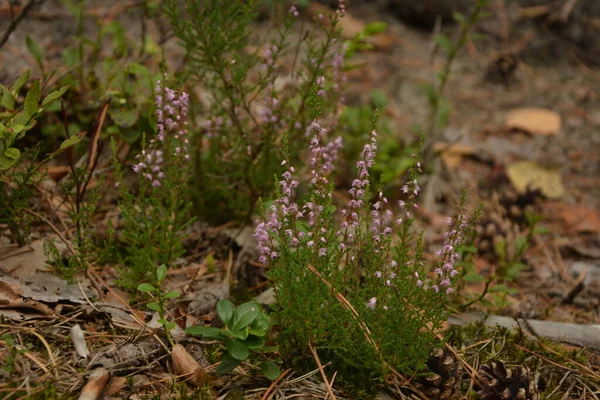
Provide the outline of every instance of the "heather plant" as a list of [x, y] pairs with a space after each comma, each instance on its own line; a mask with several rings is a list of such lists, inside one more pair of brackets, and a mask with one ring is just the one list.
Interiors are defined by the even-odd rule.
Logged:
[[415, 161], [410, 169], [408, 182], [401, 187], [403, 199], [398, 202], [399, 214], [395, 217], [385, 196], [380, 190], [370, 202], [370, 175], [378, 148], [376, 130], [372, 131], [356, 165], [357, 174], [349, 191], [349, 202], [337, 213], [331, 197], [332, 186], [329, 181], [334, 161], [328, 146], [322, 142], [327, 132], [314, 120], [311, 131], [309, 200], [302, 204], [296, 203], [295, 192], [300, 182], [294, 178], [295, 170], [286, 159], [282, 164], [286, 169], [278, 183], [277, 197], [259, 221], [255, 230], [261, 262], [270, 267], [269, 275], [273, 282], [277, 299], [275, 318], [280, 327], [280, 345], [284, 353], [294, 353], [310, 344], [321, 349], [334, 361], [377, 375], [392, 372], [410, 373], [422, 366], [433, 348], [441, 345], [436, 332], [446, 315], [444, 306], [454, 289], [458, 273], [455, 267], [459, 259], [458, 249], [465, 242], [465, 233], [470, 227], [461, 202], [457, 216], [448, 218], [449, 231], [445, 235], [445, 242], [437, 254], [439, 260], [430, 267], [423, 257], [422, 234], [415, 233], [413, 228], [414, 214], [420, 189], [417, 179], [421, 166]]
[[[283, 22], [274, 22], [273, 37], [253, 48], [252, 24], [256, 19], [258, 1], [204, 1], [186, 0], [183, 8], [176, 0], [167, 0], [165, 9], [170, 18], [173, 29], [187, 51], [187, 62], [184, 74], [187, 84], [202, 84], [204, 103], [202, 127], [195, 146], [198, 150], [195, 161], [197, 186], [202, 189], [194, 199], [202, 216], [212, 222], [235, 218], [249, 218], [254, 212], [259, 198], [269, 196], [273, 189], [271, 181], [283, 156], [283, 138], [287, 134], [289, 155], [296, 159], [309, 141], [307, 131], [317, 109], [324, 115], [331, 115], [331, 128], [335, 125], [339, 114], [344, 82], [344, 52], [339, 32], [339, 20], [345, 12], [343, 0], [333, 15], [316, 15], [315, 19], [329, 22], [301, 23], [308, 17], [296, 3], [283, 11], [280, 6], [273, 7], [274, 12], [284, 12]], [[293, 66], [288, 70], [284, 69], [283, 59]], [[293, 44], [292, 37], [302, 36]]]
[[[189, 99], [188, 93], [171, 90], [163, 81], [157, 81], [155, 88], [156, 114], [156, 135], [143, 145], [140, 153], [135, 158], [135, 163], [132, 168], [137, 177], [137, 191], [125, 186], [122, 167], [114, 155], [114, 162], [121, 199], [119, 204], [123, 217], [123, 227], [119, 238], [113, 235], [112, 246], [124, 245], [122, 283], [132, 288], [137, 287], [140, 282], [151, 278], [150, 274], [161, 264], [169, 266], [184, 253], [182, 242], [183, 231], [193, 221], [189, 216], [190, 204], [187, 194], [190, 177], [190, 162], [187, 118]], [[113, 154], [117, 153], [113, 141]]]

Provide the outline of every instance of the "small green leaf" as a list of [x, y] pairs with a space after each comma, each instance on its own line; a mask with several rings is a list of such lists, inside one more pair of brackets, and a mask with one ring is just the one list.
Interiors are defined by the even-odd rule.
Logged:
[[121, 127], [124, 128], [132, 127], [139, 119], [139, 113], [135, 110], [129, 109], [121, 107], [117, 109], [110, 109], [109, 114], [116, 124]]
[[449, 52], [453, 49], [453, 45], [451, 41], [446, 35], [442, 34], [436, 34], [434, 38], [436, 42], [440, 47], [441, 48], [446, 51]]
[[246, 360], [249, 355], [249, 350], [247, 346], [242, 342], [238, 340], [233, 340], [231, 339], [226, 341], [226, 348], [229, 354], [234, 358], [238, 360]]
[[15, 343], [14, 337], [10, 334], [8, 333], [4, 333], [1, 337], [0, 335], [0, 339], [4, 340], [8, 346], [13, 346]]
[[446, 128], [449, 124], [450, 119], [452, 112], [452, 105], [449, 101], [442, 97], [441, 96], [438, 106], [438, 112], [437, 117], [438, 125], [442, 128]]
[[387, 105], [388, 101], [387, 96], [384, 91], [379, 89], [375, 89], [370, 92], [371, 103], [372, 103], [375, 108], [380, 109], [384, 109]]
[[381, 33], [385, 32], [388, 26], [388, 24], [382, 21], [375, 21], [377, 22], [368, 23], [364, 29], [364, 35], [370, 36]]
[[230, 336], [243, 340], [245, 340], [248, 336], [250, 332], [250, 331], [248, 327], [245, 328], [241, 330], [239, 330], [233, 329], [229, 331], [227, 331], [230, 335]]
[[201, 336], [209, 338], [217, 338], [221, 336], [222, 330], [218, 328], [212, 327], [203, 326], [197, 325], [199, 326], [193, 326], [186, 329], [185, 332], [190, 335], [195, 336]]
[[466, 282], [484, 282], [486, 281], [485, 277], [478, 273], [474, 272], [469, 272], [461, 279], [465, 281]]
[[527, 237], [520, 235], [516, 238], [515, 242], [515, 246], [518, 253], [518, 254], [522, 254], [528, 247]]
[[68, 90], [70, 86], [66, 85], [57, 90], [52, 92], [43, 99], [42, 103], [42, 107], [43, 107], [55, 100], [59, 98]]
[[271, 322], [269, 317], [266, 313], [262, 312], [261, 312], [257, 318], [256, 318], [251, 327], [252, 329], [262, 331], [266, 331], [271, 326]]
[[36, 80], [28, 92], [25, 98], [24, 105], [24, 112], [30, 119], [38, 110], [38, 106], [40, 94], [40, 81]]
[[53, 152], [48, 154], [50, 156], [55, 156], [62, 153], [63, 152], [70, 147], [71, 147], [77, 144], [82, 140], [82, 136], [76, 135], [72, 135], [71, 137], [63, 141], [59, 149]]
[[34, 57], [38, 64], [42, 64], [43, 53], [37, 42], [35, 42], [28, 34], [26, 37], [26, 45], [30, 54]]
[[156, 302], [151, 302], [146, 305], [147, 308], [154, 311], [160, 311], [160, 305]]
[[233, 358], [227, 351], [223, 353], [221, 357], [221, 361], [217, 369], [217, 373], [219, 374], [223, 374], [231, 371], [237, 367], [241, 362], [241, 361], [234, 358]]
[[20, 151], [16, 148], [9, 148], [4, 151], [4, 154], [7, 158], [15, 160], [18, 160], [20, 156]]
[[470, 253], [474, 254], [478, 253], [478, 249], [477, 247], [473, 245], [468, 245], [470, 246], [464, 246], [462, 250], [466, 253]]
[[157, 268], [156, 273], [157, 280], [159, 283], [163, 282], [167, 275], [167, 267], [163, 264]]
[[181, 293], [178, 291], [174, 290], [169, 292], [165, 295], [164, 296], [165, 299], [170, 299], [177, 298], [181, 296]]
[[512, 295], [518, 293], [518, 289], [511, 288], [503, 284], [499, 284], [491, 287], [489, 290], [490, 293], [504, 293]]
[[14, 110], [15, 100], [15, 98], [9, 89], [3, 85], [0, 84], [0, 106], [8, 110]]
[[513, 279], [517, 278], [521, 271], [525, 269], [526, 265], [522, 263], [516, 262], [512, 263], [511, 263], [506, 273], [507, 278]]
[[167, 330], [171, 330], [175, 328], [176, 326], [177, 325], [173, 322], [169, 322], [165, 324], [164, 323], [164, 328]]
[[168, 321], [166, 319], [162, 318], [161, 318], [157, 320], [158, 323], [164, 326], [164, 325], [168, 323]]
[[501, 260], [505, 260], [506, 256], [506, 242], [503, 238], [499, 238], [494, 241], [494, 249], [496, 254]]
[[260, 310], [260, 306], [255, 302], [251, 301], [238, 306], [234, 313], [232, 329], [236, 329], [240, 330], [250, 325], [256, 318], [259, 314]]
[[156, 291], [156, 288], [152, 285], [148, 283], [143, 283], [138, 286], [137, 290], [141, 292], [147, 293]]
[[460, 24], [464, 24], [466, 21], [466, 20], [465, 16], [461, 13], [455, 10], [454, 9], [452, 16], [455, 21]]
[[21, 89], [30, 77], [30, 70], [27, 70], [16, 80], [12, 87], [12, 91], [11, 92], [13, 96], [13, 97], [17, 97]]
[[278, 366], [273, 362], [263, 362], [260, 367], [263, 374], [266, 378], [272, 381], [276, 380], [279, 376], [280, 376], [281, 372]]
[[246, 339], [241, 342], [248, 348], [251, 349], [259, 348], [263, 346], [266, 340], [262, 337], [251, 335], [249, 335]]
[[0, 154], [0, 170], [6, 170], [12, 167], [17, 161], [16, 159], [9, 158], [4, 155], [4, 151]]
[[221, 319], [225, 325], [229, 325], [233, 316], [234, 311], [234, 307], [233, 303], [229, 300], [225, 299], [221, 299], [217, 304], [217, 311]]

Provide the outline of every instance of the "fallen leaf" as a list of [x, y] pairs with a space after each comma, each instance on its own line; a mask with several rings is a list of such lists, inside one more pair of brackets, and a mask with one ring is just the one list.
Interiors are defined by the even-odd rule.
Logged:
[[530, 190], [539, 190], [545, 196], [550, 199], [555, 199], [559, 198], [563, 195], [565, 190], [561, 180], [560, 171], [556, 169], [545, 168], [532, 161], [520, 161], [508, 166], [506, 170], [508, 177], [515, 188], [518, 192], [523, 194]]
[[598, 211], [580, 204], [571, 204], [563, 202], [553, 202], [545, 205], [545, 214], [550, 215], [564, 223], [566, 229], [572, 232], [581, 232], [600, 233], [600, 215]]
[[450, 144], [441, 142], [437, 142], [433, 144], [433, 150], [438, 153], [441, 153], [441, 157], [444, 162], [447, 166], [451, 170], [455, 168], [459, 165], [462, 160], [464, 156], [472, 155], [476, 152], [475, 148], [465, 143], [458, 143]]
[[510, 111], [506, 120], [506, 127], [509, 129], [516, 129], [528, 132], [528, 133], [542, 135], [556, 135], [560, 132], [561, 124], [561, 117], [555, 112], [550, 110], [537, 108], [520, 108]]
[[176, 344], [173, 348], [171, 355], [174, 367], [178, 375], [182, 375], [189, 376], [189, 382], [195, 386], [200, 387], [207, 383], [216, 379], [213, 377], [207, 376], [205, 370], [200, 365], [187, 351], [181, 344]]
[[113, 376], [109, 381], [106, 390], [106, 395], [109, 396], [115, 395], [117, 393], [126, 386], [128, 380], [124, 377], [117, 376]]
[[[2, 281], [7, 282], [16, 293], [25, 298], [48, 303], [54, 303], [64, 301], [81, 304], [87, 303], [82, 292], [82, 287], [88, 297], [94, 297], [94, 292], [88, 279], [80, 276], [81, 287], [77, 284], [69, 284], [56, 276], [46, 263], [47, 259], [44, 249], [44, 240], [37, 240], [28, 245], [28, 252], [21, 252], [3, 259], [0, 265], [0, 273], [5, 271], [6, 275], [2, 276]], [[61, 241], [56, 240], [55, 243], [61, 252], [63, 247]]]
[[79, 397], [79, 400], [94, 400], [99, 398], [111, 374], [107, 370], [103, 368], [99, 368], [91, 372], [89, 379], [87, 383], [82, 390]]

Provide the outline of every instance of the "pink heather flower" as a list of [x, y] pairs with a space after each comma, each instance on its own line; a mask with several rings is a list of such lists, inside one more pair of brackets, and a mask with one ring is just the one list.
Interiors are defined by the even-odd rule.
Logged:
[[449, 218], [447, 220], [449, 226], [449, 230], [445, 235], [445, 241], [441, 248], [437, 253], [442, 259], [439, 265], [441, 265], [434, 271], [438, 274], [437, 285], [446, 288], [445, 292], [448, 294], [452, 292], [452, 278], [459, 273], [455, 268], [455, 264], [460, 258], [460, 254], [455, 250], [462, 244], [467, 226], [464, 214], [464, 210], [462, 210], [455, 219]]
[[344, 16], [346, 11], [345, 0], [339, 0], [338, 5], [337, 11], [336, 12], [342, 17]]
[[163, 87], [160, 80], [156, 82], [155, 91], [157, 125], [157, 134], [156, 138], [150, 140], [148, 148], [144, 150], [136, 156], [136, 160], [144, 160], [133, 166], [134, 172], [139, 173], [143, 170], [147, 170], [144, 175], [151, 183], [152, 187], [157, 187], [161, 186], [161, 181], [165, 175], [163, 171], [164, 155], [163, 149], [169, 149], [171, 145], [173, 139], [180, 145], [176, 147], [175, 156], [182, 157], [179, 159], [189, 160], [187, 153], [187, 146], [183, 145], [188, 143], [187, 134], [187, 115], [188, 111], [189, 95], [184, 92], [177, 92], [167, 87]]
[[367, 305], [367, 307], [374, 311], [376, 304], [377, 301], [375, 297], [374, 297], [370, 299]]
[[356, 164], [358, 178], [353, 181], [351, 189], [349, 191], [351, 198], [348, 209], [343, 211], [343, 213], [347, 213], [346, 220], [350, 226], [344, 226], [345, 236], [348, 234], [348, 228], [351, 227], [355, 230], [359, 225], [359, 221], [358, 214], [355, 210], [361, 207], [364, 201], [359, 198], [365, 193], [364, 188], [369, 185], [369, 174], [368, 170], [373, 166], [377, 148], [376, 138], [378, 133], [374, 130], [373, 130], [370, 135], [368, 143], [364, 145], [360, 159]]
[[382, 277], [382, 273], [381, 271], [377, 271], [376, 270], [375, 275], [377, 278], [381, 278]]

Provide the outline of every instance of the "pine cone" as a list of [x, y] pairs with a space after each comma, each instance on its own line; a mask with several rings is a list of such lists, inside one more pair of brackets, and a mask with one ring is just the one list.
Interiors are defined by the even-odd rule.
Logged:
[[426, 363], [431, 373], [415, 381], [416, 387], [431, 400], [455, 400], [463, 398], [460, 392], [460, 380], [462, 373], [462, 367], [445, 349], [440, 349], [435, 352]]
[[483, 217], [477, 221], [475, 227], [476, 235], [474, 244], [478, 249], [480, 254], [491, 260], [497, 259], [494, 249], [494, 244], [497, 240], [502, 239], [508, 244], [507, 250], [513, 249], [512, 244], [517, 236], [523, 236], [529, 228], [526, 216], [526, 212], [532, 212], [535, 204], [540, 195], [538, 191], [528, 191], [524, 194], [519, 194], [512, 190], [507, 190], [501, 193], [493, 193], [489, 202], [484, 209]]
[[483, 387], [478, 393], [480, 400], [538, 400], [538, 395], [534, 379], [529, 370], [525, 367], [520, 366], [512, 368], [508, 368], [501, 362], [492, 362], [491, 365], [485, 365], [480, 368], [480, 374], [485, 380]]
[[513, 54], [502, 54], [493, 58], [488, 65], [485, 76], [486, 80], [496, 83], [503, 83], [506, 87], [513, 79], [518, 66], [518, 60]]

